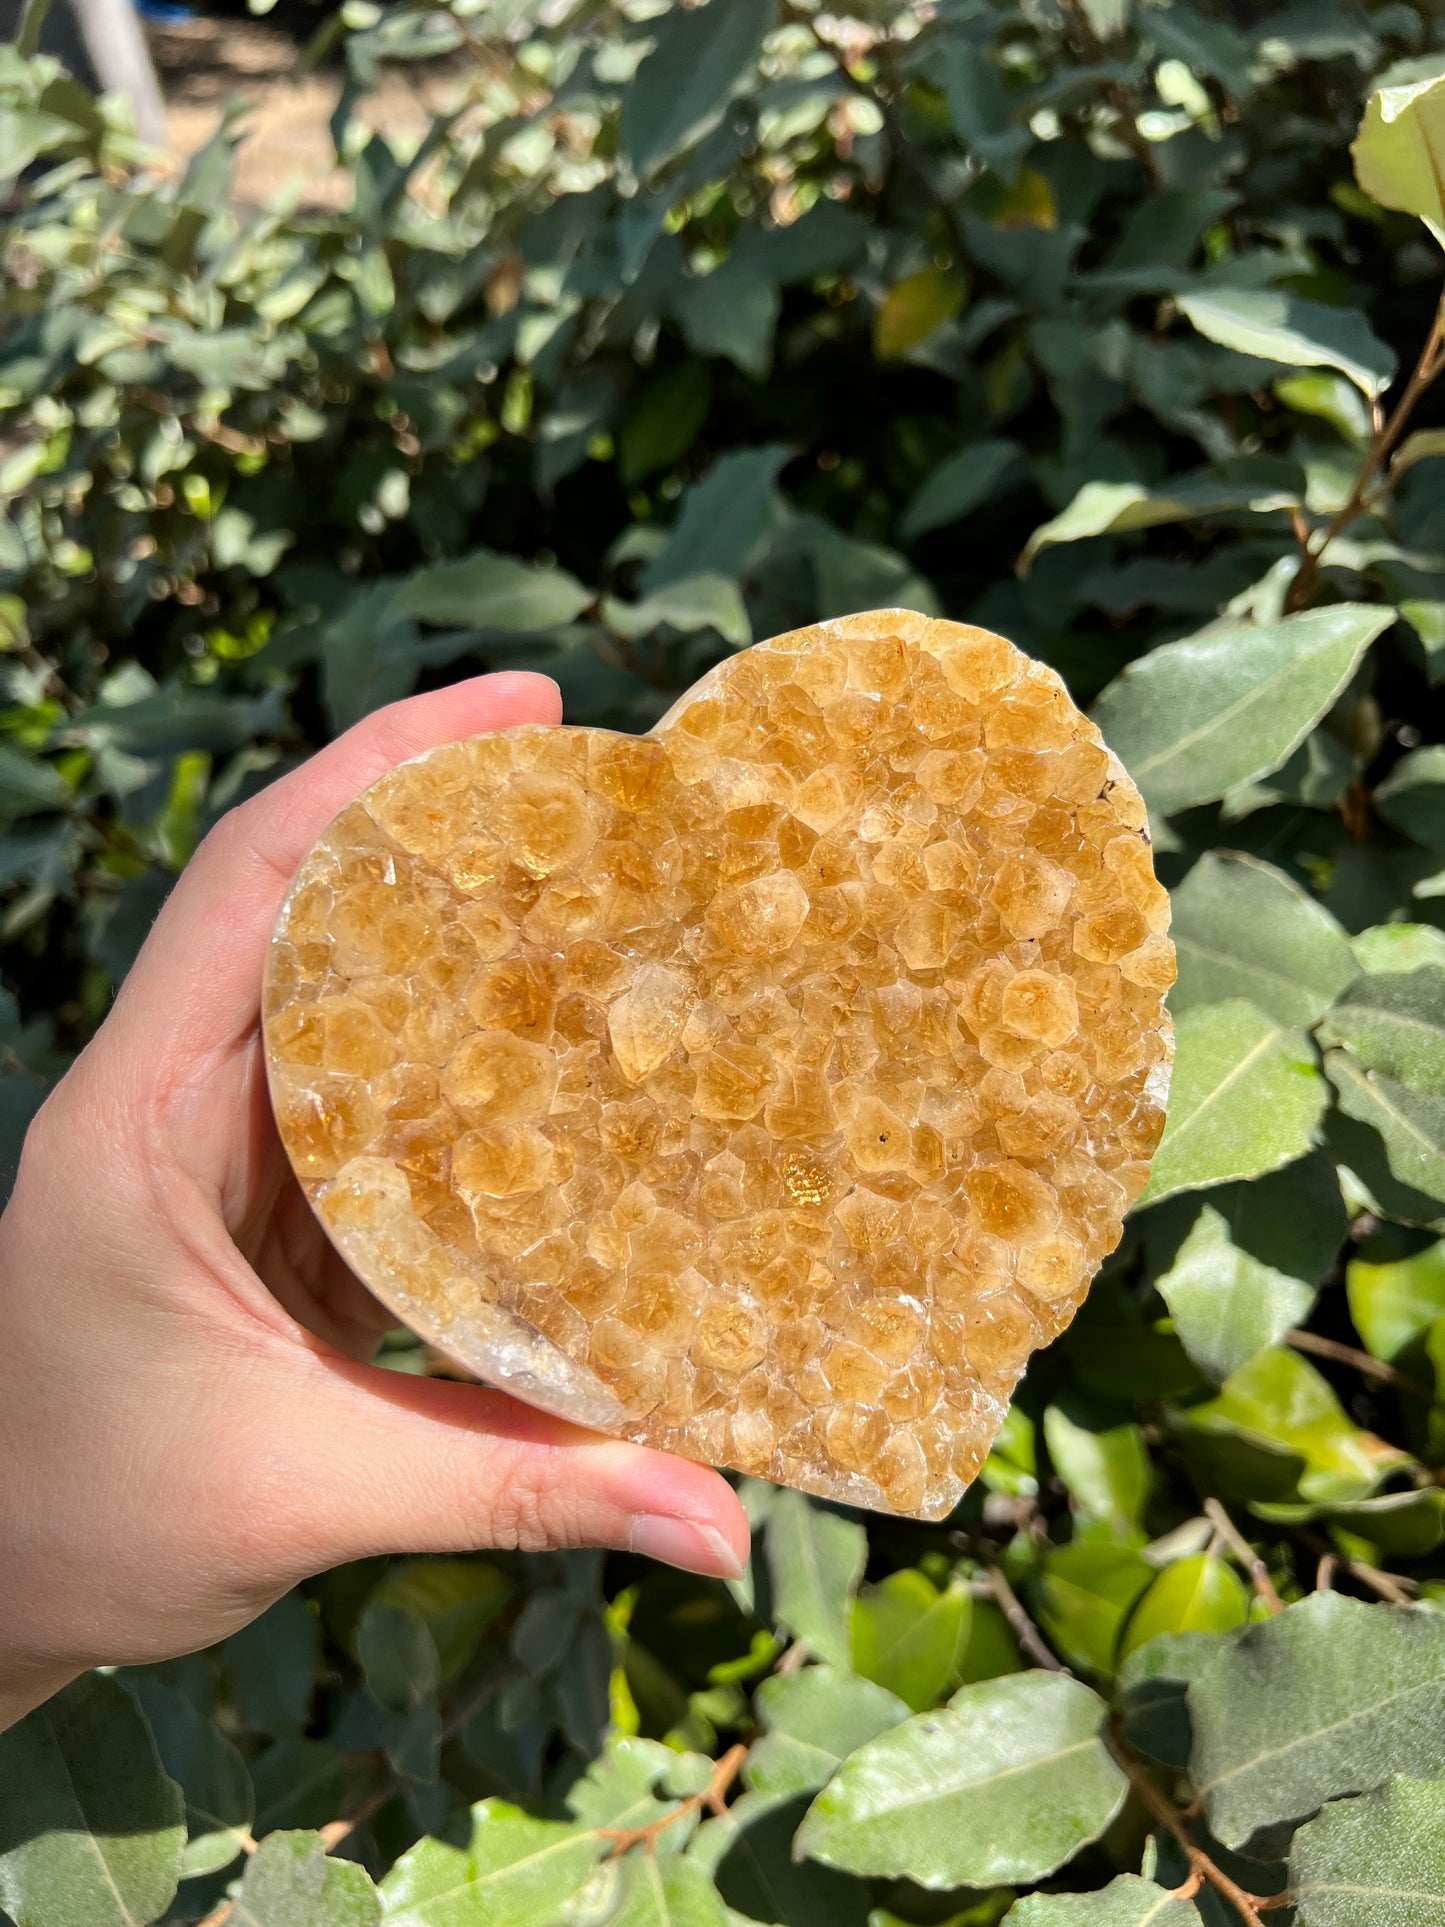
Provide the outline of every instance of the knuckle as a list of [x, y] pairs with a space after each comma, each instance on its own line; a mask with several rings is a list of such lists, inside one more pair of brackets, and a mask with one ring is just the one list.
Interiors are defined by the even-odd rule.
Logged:
[[509, 1463], [498, 1468], [499, 1478], [489, 1503], [488, 1538], [495, 1546], [531, 1552], [578, 1544], [576, 1510], [558, 1476], [552, 1452], [532, 1447], [518, 1451]]

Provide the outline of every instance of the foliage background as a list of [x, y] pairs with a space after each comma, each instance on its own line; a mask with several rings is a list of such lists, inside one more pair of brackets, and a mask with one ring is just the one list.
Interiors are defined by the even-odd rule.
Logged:
[[[1382, 439], [1412, 364], [1433, 375], [1444, 215], [1420, 146], [1365, 179], [1390, 208], [1361, 192], [1346, 154], [1370, 93], [1445, 71], [1445, 24], [1435, 3], [1229, 5], [1223, 0], [882, 0], [831, 16], [796, 0], [454, 0], [451, 8], [347, 0], [336, 142], [355, 185], [344, 214], [229, 205], [230, 131], [173, 183], [148, 174], [118, 114], [23, 48], [0, 47], [0, 868], [6, 1159], [44, 1090], [100, 1019], [170, 883], [217, 814], [378, 702], [482, 666], [537, 665], [558, 677], [573, 721], [642, 729], [727, 650], [818, 617], [897, 602], [995, 626], [1061, 669], [1143, 783], [1177, 912], [1180, 1052], [1169, 1134], [1151, 1190], [1069, 1335], [1036, 1361], [983, 1478], [944, 1527], [862, 1517], [749, 1485], [758, 1552], [736, 1588], [601, 1555], [375, 1562], [326, 1575], [214, 1653], [80, 1683], [0, 1741], [0, 1904], [20, 1927], [143, 1922], [470, 1927], [1145, 1923], [1407, 1923], [1445, 1907], [1445, 1406], [1445, 728], [1445, 438], [1430, 393]], [[465, 104], [402, 154], [352, 118], [380, 66], [443, 53], [475, 62]], [[1404, 122], [1445, 144], [1438, 97]], [[429, 1368], [404, 1336], [387, 1354], [398, 1370]]]

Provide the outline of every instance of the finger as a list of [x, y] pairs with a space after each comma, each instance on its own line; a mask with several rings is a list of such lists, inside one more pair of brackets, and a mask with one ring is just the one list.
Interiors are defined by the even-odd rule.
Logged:
[[192, 1046], [221, 1050], [255, 1024], [267, 945], [284, 896], [304, 855], [334, 817], [374, 781], [401, 762], [450, 741], [517, 724], [558, 722], [561, 714], [561, 696], [549, 677], [510, 671], [474, 679], [379, 709], [295, 770], [228, 814], [202, 844], [162, 910], [117, 1000], [115, 1020], [167, 1038], [173, 1054]]
[[268, 1545], [246, 1544], [242, 1558], [278, 1564], [278, 1577], [289, 1579], [374, 1554], [599, 1546], [630, 1549], [698, 1573], [737, 1578], [748, 1557], [749, 1529], [741, 1504], [726, 1480], [705, 1466], [588, 1432], [534, 1410], [491, 1388], [408, 1377], [326, 1354], [292, 1349], [286, 1372], [265, 1375], [266, 1395], [278, 1407], [265, 1422], [247, 1428], [263, 1463], [246, 1468], [248, 1490], [266, 1492], [268, 1517], [249, 1528], [267, 1534]]

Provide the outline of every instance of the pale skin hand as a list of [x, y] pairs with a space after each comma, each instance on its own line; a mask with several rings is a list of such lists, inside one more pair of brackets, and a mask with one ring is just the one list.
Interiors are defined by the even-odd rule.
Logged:
[[0, 1729], [94, 1664], [142, 1663], [197, 1649], [229, 1635], [304, 1577], [370, 1553], [594, 1545], [633, 1548], [701, 1572], [735, 1575], [747, 1556], [748, 1524], [728, 1483], [709, 1469], [574, 1429], [485, 1388], [391, 1373], [367, 1363], [391, 1320], [330, 1249], [291, 1174], [271, 1120], [259, 1032], [259, 996], [269, 935], [295, 867], [334, 814], [392, 765], [437, 744], [505, 725], [560, 720], [556, 687], [538, 675], [487, 676], [380, 711], [221, 822], [181, 878], [100, 1032], [44, 1106], [27, 1139], [17, 1187], [0, 1228]]

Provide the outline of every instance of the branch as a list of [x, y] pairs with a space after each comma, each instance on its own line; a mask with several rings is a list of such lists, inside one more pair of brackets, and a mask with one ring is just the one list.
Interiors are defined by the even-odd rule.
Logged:
[[682, 1818], [701, 1809], [705, 1805], [719, 1819], [726, 1813], [726, 1796], [748, 1753], [747, 1743], [738, 1742], [717, 1760], [707, 1787], [701, 1792], [687, 1797], [675, 1808], [642, 1827], [627, 1829], [598, 1829], [602, 1836], [612, 1842], [612, 1858], [619, 1857], [636, 1845], [642, 1845], [648, 1854], [655, 1853], [657, 1839]]
[[1024, 1652], [1039, 1665], [1049, 1670], [1065, 1673], [1069, 1671], [1051, 1650], [1015, 1592], [1001, 1568], [990, 1562], [988, 1566], [989, 1586]]
[[1334, 539], [1363, 512], [1370, 486], [1401, 438], [1417, 403], [1445, 366], [1445, 296], [1442, 297], [1418, 361], [1393, 411], [1377, 426], [1347, 498], [1318, 541], [1307, 553], [1284, 602], [1286, 614], [1304, 608], [1315, 586], [1322, 558]]
[[1291, 1348], [1348, 1366], [1365, 1375], [1393, 1385], [1398, 1389], [1427, 1402], [1433, 1400], [1433, 1395], [1423, 1384], [1386, 1362], [1376, 1359], [1363, 1351], [1309, 1331], [1293, 1329], [1285, 1333], [1285, 1341]]
[[1248, 1927], [1262, 1927], [1260, 1913], [1287, 1904], [1285, 1896], [1258, 1896], [1244, 1891], [1192, 1838], [1181, 1812], [1159, 1786], [1116, 1728], [1109, 1728], [1106, 1738], [1113, 1756], [1156, 1821], [1169, 1831], [1186, 1857], [1190, 1870], [1190, 1882], [1178, 1892], [1185, 1898], [1205, 1883], [1212, 1886], [1237, 1912]]
[[[1284, 1896], [1262, 1897], [1245, 1892], [1191, 1838], [1183, 1814], [1157, 1784], [1113, 1723], [1106, 1728], [1105, 1739], [1113, 1755], [1155, 1820], [1173, 1835], [1187, 1859], [1191, 1875], [1179, 1892], [1186, 1899], [1207, 1882], [1235, 1908], [1248, 1927], [1262, 1927], [1260, 1913], [1287, 1903]], [[1069, 1672], [1051, 1651], [999, 1566], [988, 1565], [990, 1586], [1018, 1639], [1022, 1649], [1051, 1671]], [[1228, 1520], [1218, 1528], [1224, 1537], [1239, 1537]]]
[[1283, 1604], [1263, 1560], [1237, 1528], [1219, 1501], [1211, 1497], [1204, 1501], [1205, 1514], [1245, 1568], [1258, 1595], [1271, 1615], [1283, 1611]]

